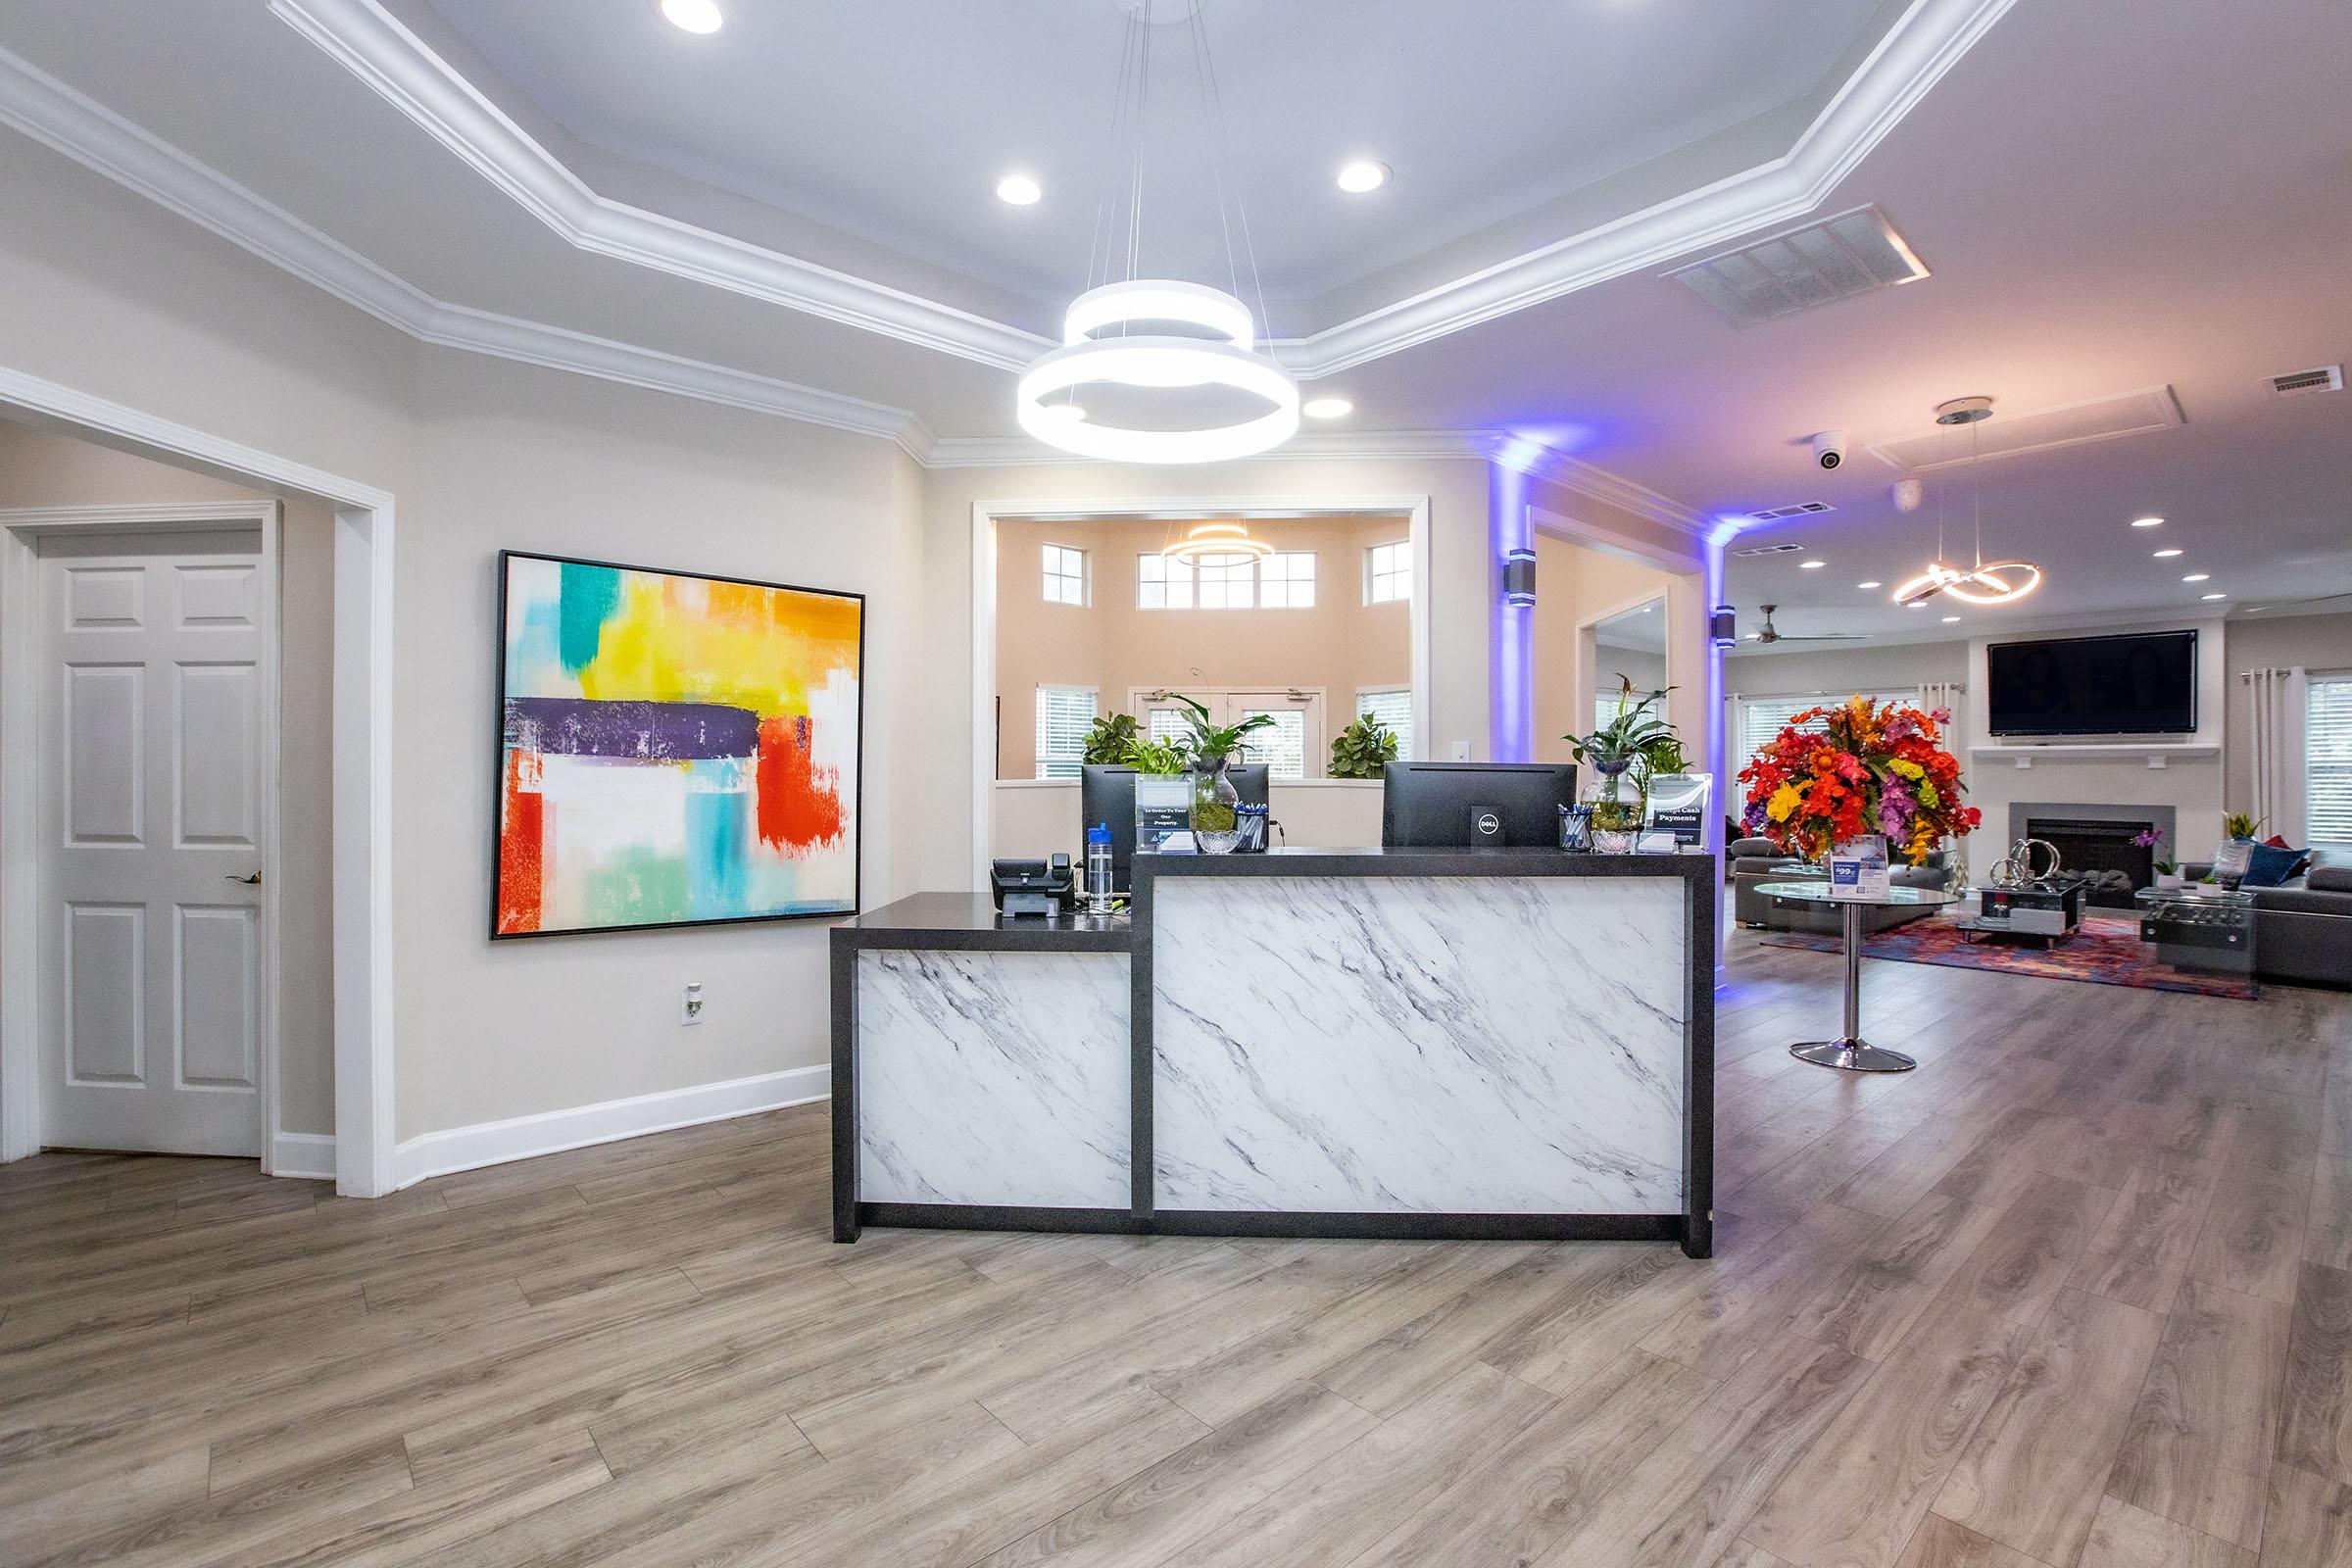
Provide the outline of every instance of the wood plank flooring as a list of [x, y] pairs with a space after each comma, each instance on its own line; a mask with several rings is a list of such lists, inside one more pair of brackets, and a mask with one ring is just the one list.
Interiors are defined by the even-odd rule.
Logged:
[[854, 1248], [829, 1242], [826, 1108], [814, 1105], [445, 1178], [368, 1203], [221, 1161], [53, 1153], [0, 1168], [0, 1564], [39, 1565], [988, 1565], [1843, 1568], [2352, 1568], [2352, 995], [2271, 987], [2253, 1004], [1879, 962], [1865, 973], [1871, 1034], [1925, 1060], [1907, 1076], [1845, 1076], [1792, 1060], [1784, 1047], [1832, 1021], [1838, 959], [1740, 938], [1720, 1003], [1719, 1256], [1699, 1263], [1653, 1245], [1318, 1243], [873, 1232]]

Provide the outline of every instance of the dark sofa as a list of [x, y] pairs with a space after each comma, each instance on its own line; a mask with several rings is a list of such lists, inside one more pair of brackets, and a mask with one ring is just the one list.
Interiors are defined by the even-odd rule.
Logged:
[[[1821, 906], [1781, 906], [1755, 889], [1770, 881], [1816, 880], [1825, 874], [1817, 868], [1787, 869], [1789, 858], [1764, 839], [1737, 839], [1726, 847], [1726, 862], [1734, 890], [1734, 917], [1741, 926], [1835, 935], [1842, 931], [1842, 910]], [[1943, 854], [1937, 851], [1919, 868], [1899, 861], [1890, 868], [1890, 881], [1897, 886], [1943, 888], [1947, 875]], [[1863, 928], [1866, 936], [1936, 912], [1933, 906], [1914, 907], [1869, 907], [1862, 912]]]

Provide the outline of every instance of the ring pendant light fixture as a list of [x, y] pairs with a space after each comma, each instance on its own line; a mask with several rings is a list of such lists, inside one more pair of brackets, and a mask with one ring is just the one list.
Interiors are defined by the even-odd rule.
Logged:
[[[1233, 243], [1238, 225], [1254, 284], [1257, 266], [1238, 189], [1225, 211], [1230, 158], [1214, 70], [1198, 4], [1186, 12], [1205, 115], [1212, 127], [1210, 155], [1231, 291], [1194, 282], [1140, 276], [1146, 126], [1155, 0], [1119, 0], [1129, 19], [1119, 86], [1114, 103], [1112, 146], [1128, 148], [1124, 192], [1113, 177], [1099, 205], [1088, 268], [1089, 287], [1067, 308], [1060, 346], [1030, 364], [1016, 389], [1016, 418], [1033, 438], [1074, 454], [1114, 462], [1179, 464], [1226, 461], [1264, 452], [1297, 433], [1301, 402], [1298, 382], [1258, 346], [1257, 319], [1240, 296], [1241, 258]], [[1265, 412], [1226, 423], [1166, 427], [1122, 426], [1095, 416], [1079, 399], [1079, 388], [1102, 384], [1146, 391], [1221, 387], [1264, 402]], [[1110, 278], [1123, 201], [1126, 235], [1124, 279]]]
[[[1939, 494], [1937, 509], [1937, 544], [1936, 556], [1924, 571], [1896, 587], [1892, 595], [1895, 604], [1914, 609], [1942, 594], [1973, 605], [1998, 605], [2018, 601], [2034, 591], [2043, 577], [2039, 567], [2023, 560], [1985, 564], [1982, 553], [1982, 476], [1972, 474], [1976, 541], [1973, 567], [1962, 568], [1947, 564], [1943, 561], [1943, 505]], [[1977, 396], [1951, 400], [1936, 407], [1936, 416], [1938, 426], [1968, 426], [1971, 433], [1970, 467], [1975, 468], [1979, 458], [1975, 426], [1991, 416], [1991, 398]]]
[[1164, 559], [1192, 564], [1224, 564], [1246, 558], [1262, 559], [1274, 553], [1272, 545], [1249, 535], [1246, 524], [1238, 521], [1202, 523], [1190, 528], [1184, 538], [1165, 545], [1160, 553]]

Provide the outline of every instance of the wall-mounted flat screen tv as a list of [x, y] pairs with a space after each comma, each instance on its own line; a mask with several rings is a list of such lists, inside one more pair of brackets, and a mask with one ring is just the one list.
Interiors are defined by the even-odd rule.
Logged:
[[2185, 631], [1991, 644], [1986, 651], [1987, 729], [1994, 736], [2186, 734], [2196, 729], [2197, 632]]

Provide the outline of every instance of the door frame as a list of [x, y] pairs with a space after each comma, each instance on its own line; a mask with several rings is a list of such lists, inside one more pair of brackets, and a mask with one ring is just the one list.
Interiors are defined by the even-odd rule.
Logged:
[[[48, 628], [41, 606], [40, 543], [124, 533], [163, 536], [252, 527], [259, 533], [259, 568], [267, 599], [258, 663], [264, 700], [258, 717], [257, 763], [263, 774], [256, 846], [264, 867], [260, 905], [258, 1091], [262, 1108], [259, 1158], [264, 1174], [276, 1173], [282, 1129], [279, 1101], [278, 1050], [281, 1031], [280, 819], [282, 810], [280, 645], [283, 517], [279, 501], [258, 500], [0, 510], [0, 757], [9, 775], [0, 792], [0, 839], [16, 847], [6, 923], [0, 926], [0, 978], [24, 999], [0, 1039], [0, 1051], [32, 1051], [34, 1079], [27, 1102], [35, 1147], [42, 1138], [40, 930], [53, 904], [47, 889], [52, 848], [38, 834], [39, 763], [38, 732]], [[305, 1176], [318, 1173], [297, 1154], [291, 1161]]]
[[[273, 492], [298, 491], [323, 498], [334, 507], [332, 814], [335, 1132], [331, 1152], [313, 1144], [275, 1164], [280, 1175], [332, 1176], [341, 1195], [372, 1198], [394, 1192], [392, 811], [391, 759], [395, 499], [390, 492], [1, 365], [0, 402], [34, 425]], [[26, 974], [0, 961], [0, 1161], [38, 1151], [38, 1058]], [[19, 834], [0, 839], [0, 934], [33, 930], [38, 906]], [[38, 783], [21, 747], [0, 746], [0, 811]], [[0, 704], [4, 702], [19, 660], [0, 666]], [[0, 613], [11, 626], [22, 619], [10, 604]]]
[[1016, 499], [979, 500], [970, 506], [971, 633], [970, 737], [971, 887], [986, 888], [993, 855], [995, 795], [999, 762], [993, 718], [997, 697], [997, 525], [999, 520], [1200, 518], [1233, 516], [1255, 519], [1394, 514], [1404, 522], [1415, 575], [1408, 612], [1409, 680], [1416, 747], [1427, 748], [1430, 719], [1433, 542], [1430, 494], [1348, 495], [1307, 491], [1295, 495]]

